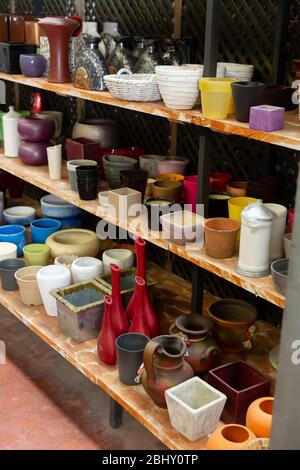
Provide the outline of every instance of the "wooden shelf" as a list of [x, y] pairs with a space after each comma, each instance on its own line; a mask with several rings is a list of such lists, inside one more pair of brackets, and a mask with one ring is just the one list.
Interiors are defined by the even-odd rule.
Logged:
[[[117, 369], [100, 363], [97, 356], [96, 340], [92, 340], [85, 343], [79, 344], [62, 334], [58, 327], [58, 320], [47, 315], [43, 307], [30, 307], [23, 305], [20, 299], [19, 292], [8, 292], [0, 289], [0, 303], [51, 347], [94, 383], [99, 386], [168, 447], [173, 450], [204, 450], [206, 447], [207, 437], [191, 443], [171, 427], [167, 410], [157, 408], [145, 392], [142, 386], [132, 387], [125, 386], [119, 382]], [[155, 289], [155, 304], [159, 319], [162, 334], [167, 334], [170, 326], [178, 316], [190, 312], [191, 294], [191, 284], [151, 264], [148, 271], [151, 276], [160, 283]], [[273, 347], [278, 344], [280, 331], [268, 323], [259, 321], [257, 325], [257, 334], [254, 340], [254, 349], [234, 357], [223, 357], [223, 362], [241, 359], [245, 360], [270, 378], [274, 387], [276, 371], [269, 362], [269, 354]], [[215, 298], [206, 294], [204, 301], [204, 311]]]
[[282, 308], [285, 308], [285, 297], [278, 293], [274, 286], [271, 276], [253, 279], [241, 275], [236, 272], [237, 257], [225, 260], [219, 260], [213, 259], [207, 256], [204, 249], [200, 250], [188, 250], [180, 246], [162, 239], [162, 234], [157, 232], [149, 231], [146, 217], [142, 216], [135, 218], [131, 218], [126, 221], [117, 220], [113, 218], [99, 205], [97, 200], [89, 202], [80, 200], [78, 194], [72, 191], [68, 181], [66, 168], [64, 166], [63, 176], [63, 180], [53, 181], [49, 179], [47, 167], [32, 167], [24, 164], [17, 158], [9, 158], [0, 153], [0, 168], [7, 171], [36, 186], [65, 200], [81, 208], [86, 211], [129, 231], [130, 233], [141, 236], [150, 242], [181, 257], [206, 270], [217, 275], [242, 288]]
[[285, 126], [284, 130], [273, 132], [267, 132], [251, 130], [247, 124], [239, 123], [235, 119], [217, 120], [212, 120], [204, 118], [199, 109], [180, 111], [167, 108], [162, 102], [148, 103], [135, 102], [119, 100], [107, 92], [97, 92], [77, 89], [71, 83], [63, 84], [49, 83], [46, 78], [28, 78], [21, 75], [12, 75], [0, 73], [0, 79], [53, 92], [60, 95], [78, 98], [121, 108], [165, 118], [177, 122], [192, 124], [210, 129], [216, 132], [235, 135], [300, 151], [300, 124], [298, 112], [296, 111], [286, 113]]

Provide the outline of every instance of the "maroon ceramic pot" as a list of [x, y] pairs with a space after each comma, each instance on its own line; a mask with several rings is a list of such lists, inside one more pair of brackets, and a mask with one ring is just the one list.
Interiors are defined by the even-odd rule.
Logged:
[[48, 142], [28, 142], [22, 141], [19, 150], [19, 156], [23, 163], [33, 166], [39, 166], [47, 164], [47, 149], [51, 144]]
[[55, 130], [55, 126], [53, 121], [33, 118], [27, 118], [23, 119], [20, 119], [18, 126], [18, 131], [23, 140], [28, 142], [39, 143], [45, 142], [49, 140], [53, 137]]

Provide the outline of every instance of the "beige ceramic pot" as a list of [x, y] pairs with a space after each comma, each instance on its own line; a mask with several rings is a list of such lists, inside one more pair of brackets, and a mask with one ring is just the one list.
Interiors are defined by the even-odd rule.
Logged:
[[205, 246], [207, 255], [213, 258], [219, 259], [223, 259], [230, 258], [234, 256], [236, 245], [237, 236], [240, 229], [241, 224], [237, 221], [226, 218], [212, 218], [214, 219], [207, 220], [205, 224]]
[[51, 235], [46, 242], [50, 249], [52, 258], [55, 258], [59, 256], [70, 255], [74, 255], [78, 257], [87, 256], [96, 257], [100, 250], [100, 241], [95, 232], [84, 229], [70, 229], [57, 232]]
[[25, 267], [15, 272], [15, 277], [19, 287], [20, 294], [21, 300], [23, 304], [31, 306], [31, 305], [36, 306], [43, 304], [39, 289], [37, 283], [36, 277], [37, 273], [43, 266], [28, 266], [30, 267]]
[[153, 193], [154, 197], [162, 197], [170, 199], [177, 201], [180, 197], [182, 190], [182, 184], [181, 182], [166, 180], [158, 180], [160, 181], [156, 181], [153, 185]]

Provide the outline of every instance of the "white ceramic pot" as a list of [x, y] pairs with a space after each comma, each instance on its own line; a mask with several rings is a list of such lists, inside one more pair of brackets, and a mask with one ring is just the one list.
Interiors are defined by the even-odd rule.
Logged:
[[165, 393], [168, 410], [172, 426], [179, 432], [191, 441], [195, 441], [208, 434], [214, 431], [217, 427], [227, 399], [225, 395], [209, 385], [198, 377], [195, 377], [189, 380], [167, 390]]
[[102, 261], [96, 258], [90, 257], [81, 257], [76, 260], [72, 263], [71, 270], [73, 279], [76, 284], [91, 280], [92, 279], [103, 274], [104, 270]]
[[278, 204], [267, 203], [263, 205], [265, 205], [271, 212], [273, 216], [272, 225], [271, 241], [270, 256], [270, 260], [273, 261], [284, 257], [284, 253], [283, 238], [286, 230], [287, 218], [287, 208], [283, 206]]
[[120, 267], [121, 271], [122, 270], [132, 267], [134, 263], [134, 255], [131, 250], [123, 249], [111, 249], [113, 250], [108, 250], [103, 253], [103, 261], [105, 274], [110, 272], [110, 264], [114, 264]]
[[51, 296], [50, 292], [55, 289], [59, 288], [63, 288], [69, 286], [71, 282], [71, 275], [70, 271], [66, 267], [59, 265], [51, 265], [43, 268], [37, 273], [37, 281], [39, 289], [43, 302], [46, 312], [50, 316], [57, 316], [57, 310], [56, 299]]
[[15, 111], [13, 106], [9, 106], [9, 112], [3, 115], [2, 122], [3, 120], [3, 128], [4, 148], [4, 152], [5, 156], [10, 157], [18, 157], [19, 147], [21, 141], [21, 137], [18, 131], [18, 125], [20, 118], [21, 120], [21, 115]]
[[55, 258], [54, 263], [56, 265], [61, 265], [65, 267], [70, 270], [71, 276], [71, 282], [72, 284], [73, 280], [71, 269], [72, 264], [78, 257], [74, 255], [67, 255], [63, 256], [59, 256]]
[[120, 137], [119, 128], [116, 122], [112, 120], [102, 119], [87, 119], [80, 122], [76, 122], [73, 129], [72, 138], [85, 138], [93, 141], [100, 144], [102, 148], [115, 148], [119, 146], [119, 141]]
[[49, 176], [51, 180], [60, 180], [62, 177], [62, 144], [51, 147], [48, 147], [47, 150], [48, 166], [49, 172]]
[[17, 247], [15, 244], [7, 242], [0, 242], [0, 261], [8, 259], [12, 259], [17, 258]]

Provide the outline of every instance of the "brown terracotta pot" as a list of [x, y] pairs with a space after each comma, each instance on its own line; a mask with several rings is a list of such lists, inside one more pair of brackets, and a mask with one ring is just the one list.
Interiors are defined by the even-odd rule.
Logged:
[[192, 314], [194, 315], [184, 315], [177, 318], [175, 323], [169, 329], [170, 335], [176, 334], [174, 332], [177, 328], [178, 334], [176, 335], [182, 337], [186, 343], [188, 352], [188, 356], [185, 357], [186, 362], [192, 366], [195, 375], [201, 375], [213, 368], [218, 364], [220, 357], [221, 351], [211, 334], [213, 327], [213, 322], [209, 319], [201, 315]]
[[264, 397], [256, 400], [249, 406], [246, 417], [246, 423], [249, 428], [254, 432], [257, 437], [266, 438], [270, 438], [271, 432], [272, 421], [272, 417], [274, 398], [272, 397]]
[[168, 389], [193, 377], [194, 373], [191, 366], [185, 362], [184, 357], [186, 350], [186, 346], [183, 340], [176, 336], [159, 336], [150, 341], [147, 345], [144, 352], [144, 363], [145, 369], [142, 375], [142, 383], [145, 390], [158, 407], [167, 408], [165, 397], [165, 391]]
[[213, 258], [222, 259], [231, 258], [235, 254], [237, 236], [239, 232], [241, 224], [237, 221], [225, 218], [214, 218], [206, 221], [205, 226], [205, 246], [207, 255]]
[[244, 344], [246, 341], [250, 341], [249, 328], [253, 325], [257, 318], [257, 311], [254, 306], [242, 300], [230, 299], [224, 299], [211, 304], [208, 309], [208, 316], [213, 320], [214, 324], [213, 332], [222, 351], [229, 353], [237, 353], [244, 350]]
[[214, 433], [212, 433], [208, 440], [207, 447], [208, 450], [248, 450], [249, 443], [256, 438], [252, 431], [243, 426], [235, 424], [230, 424], [221, 427], [217, 429]]

